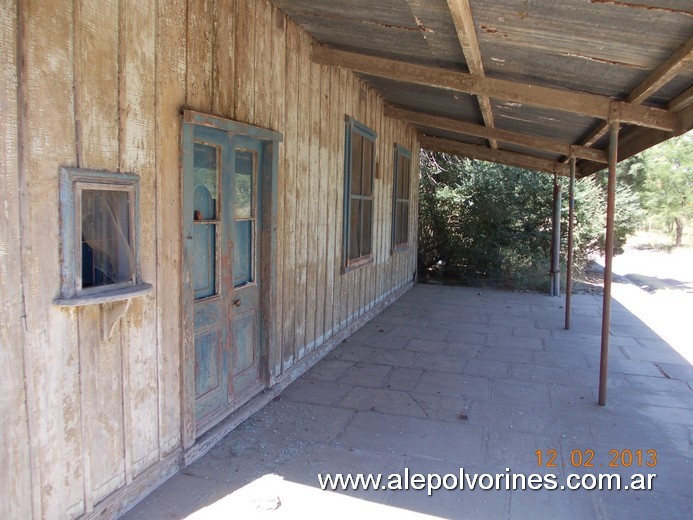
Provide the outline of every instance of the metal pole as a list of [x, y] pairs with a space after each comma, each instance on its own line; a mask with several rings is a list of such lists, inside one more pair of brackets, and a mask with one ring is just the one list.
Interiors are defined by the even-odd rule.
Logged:
[[561, 240], [561, 220], [562, 198], [562, 188], [555, 176], [554, 193], [554, 214], [553, 218], [554, 222], [553, 237], [554, 244], [553, 247], [554, 284], [554, 296], [560, 297], [560, 283], [561, 279], [560, 274], [560, 262]]
[[571, 307], [572, 281], [573, 255], [573, 250], [574, 246], [573, 241], [574, 215], [574, 190], [576, 167], [576, 157], [570, 157], [570, 173], [569, 196], [569, 222], [568, 233], [567, 256], [567, 269], [566, 292], [565, 319], [565, 330], [570, 329]]
[[610, 323], [611, 300], [612, 266], [614, 243], [614, 222], [615, 200], [616, 169], [618, 150], [618, 143], [619, 121], [610, 121], [609, 161], [608, 178], [607, 205], [606, 235], [605, 254], [604, 285], [601, 343], [600, 374], [598, 404], [605, 407], [606, 401], [608, 370], [608, 358]]

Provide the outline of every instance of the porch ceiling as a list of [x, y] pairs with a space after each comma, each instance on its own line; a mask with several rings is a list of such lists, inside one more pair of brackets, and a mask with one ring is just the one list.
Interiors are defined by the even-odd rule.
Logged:
[[588, 175], [605, 167], [606, 123], [610, 118], [622, 121], [620, 160], [693, 128], [693, 11], [689, 0], [524, 0], [270, 0], [315, 38], [313, 61], [350, 68], [381, 93], [390, 106], [389, 116], [413, 122], [425, 136], [426, 148], [451, 151], [451, 141], [477, 145], [461, 147], [465, 155], [490, 160], [501, 156], [505, 162], [546, 171], [566, 172], [564, 164], [571, 152], [578, 158], [578, 175]]

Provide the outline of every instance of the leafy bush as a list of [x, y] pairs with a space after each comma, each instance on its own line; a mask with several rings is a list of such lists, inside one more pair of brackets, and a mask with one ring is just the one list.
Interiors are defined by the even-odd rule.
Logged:
[[[423, 151], [421, 157], [419, 244], [419, 272], [421, 278], [438, 277], [469, 283], [487, 282], [518, 288], [545, 289], [548, 285], [549, 257], [551, 245], [551, 224], [553, 189], [553, 179], [550, 175], [442, 154]], [[576, 199], [575, 257], [578, 268], [592, 254], [603, 250], [606, 198], [601, 179], [593, 177], [577, 182]], [[634, 230], [640, 217], [638, 201], [626, 185], [617, 189], [616, 248], [622, 247], [628, 234]], [[562, 229], [563, 241], [567, 241], [568, 208], [564, 201]], [[567, 200], [567, 179], [561, 179], [564, 200]]]

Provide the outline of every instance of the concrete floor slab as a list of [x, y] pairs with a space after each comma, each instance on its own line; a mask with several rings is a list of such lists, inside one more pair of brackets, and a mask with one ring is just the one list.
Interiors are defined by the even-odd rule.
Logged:
[[[130, 520], [245, 518], [488, 518], [511, 519], [555, 517], [560, 519], [693, 518], [693, 480], [690, 469], [693, 458], [693, 367], [637, 317], [615, 302], [616, 327], [612, 336], [607, 407], [596, 405], [599, 362], [601, 298], [589, 295], [573, 296], [573, 330], [563, 330], [563, 299], [534, 294], [459, 287], [420, 285], [408, 292], [286, 389], [282, 395], [230, 433], [205, 456], [185, 468], [124, 516]], [[396, 491], [387, 489], [320, 491], [317, 474], [373, 473], [404, 478], [405, 472], [437, 475], [488, 474], [490, 478], [506, 473], [545, 476], [555, 473], [559, 485], [570, 475], [608, 471], [627, 479], [636, 473], [657, 473], [652, 491], [547, 490], [441, 489], [429, 496], [425, 490]], [[656, 467], [609, 467], [611, 450], [656, 450]], [[538, 465], [536, 450], [545, 455], [554, 448], [558, 466]], [[593, 450], [596, 467], [573, 467], [589, 450]]]

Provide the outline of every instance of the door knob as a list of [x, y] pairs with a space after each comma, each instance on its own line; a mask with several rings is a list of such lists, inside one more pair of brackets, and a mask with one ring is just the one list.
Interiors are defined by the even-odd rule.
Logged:
[[240, 307], [241, 305], [241, 299], [236, 299], [233, 301], [233, 305], [236, 307]]

